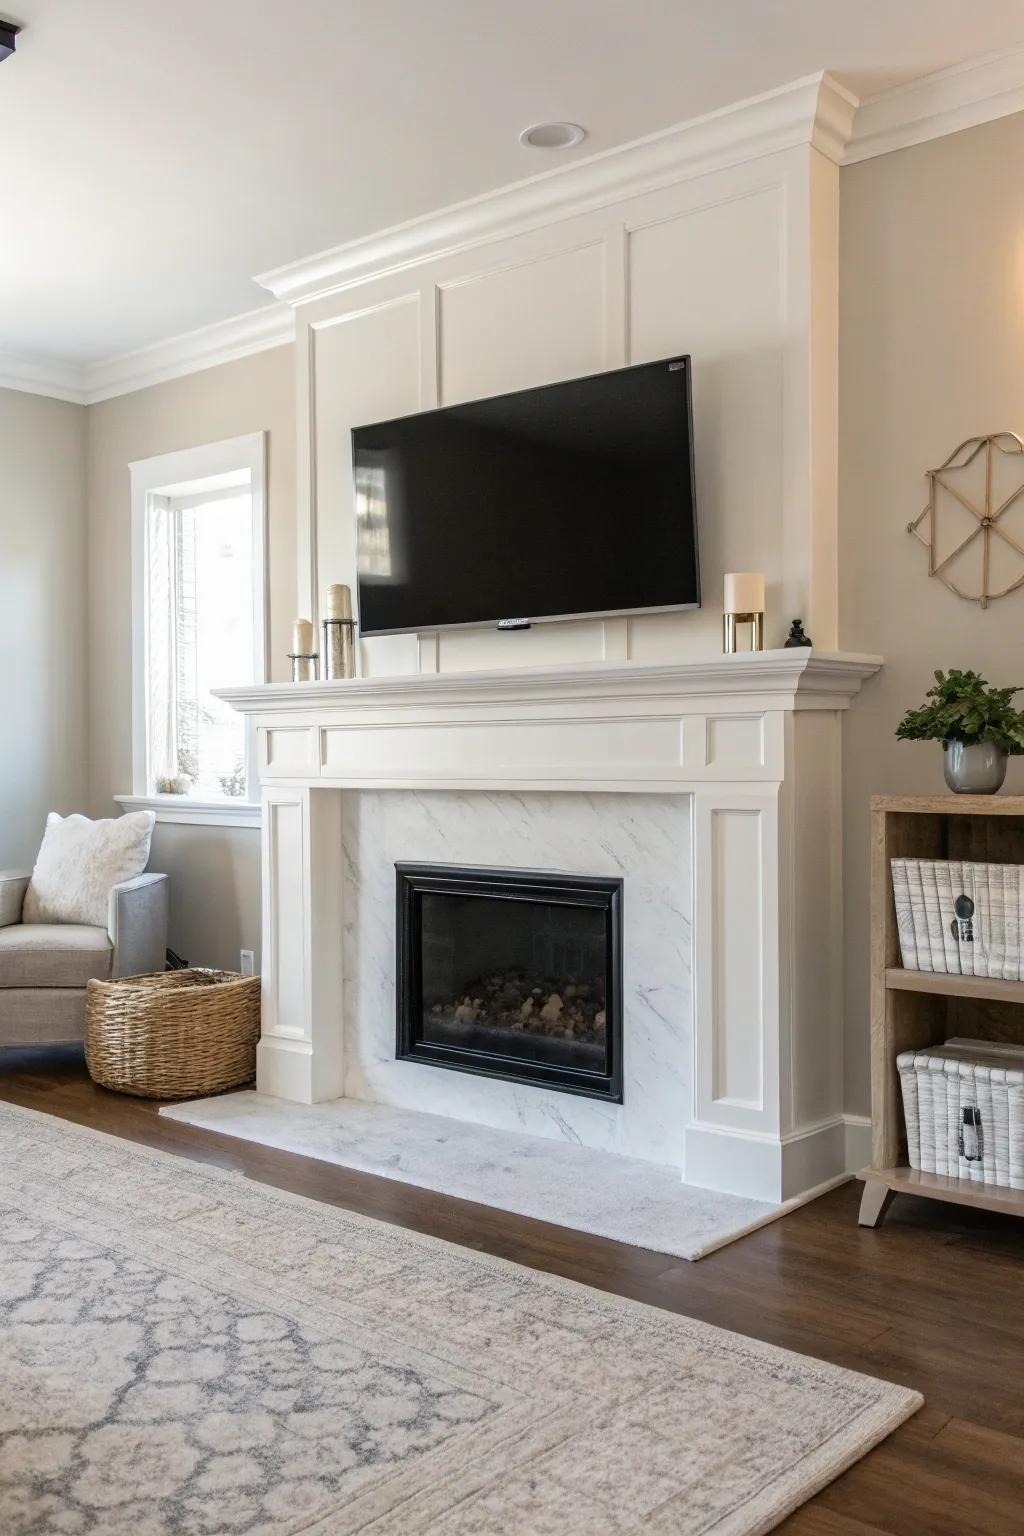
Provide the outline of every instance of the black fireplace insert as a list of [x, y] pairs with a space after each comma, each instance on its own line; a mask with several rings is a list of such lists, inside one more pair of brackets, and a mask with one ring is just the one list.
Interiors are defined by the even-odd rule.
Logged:
[[622, 1102], [622, 880], [528, 871], [399, 863], [397, 867], [397, 1058]]

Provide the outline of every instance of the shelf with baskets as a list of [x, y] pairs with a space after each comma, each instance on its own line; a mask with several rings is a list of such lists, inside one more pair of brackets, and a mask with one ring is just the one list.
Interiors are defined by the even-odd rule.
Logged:
[[885, 987], [890, 990], [918, 992], [946, 996], [956, 996], [995, 1001], [1024, 1003], [1024, 982], [977, 976], [953, 975], [929, 972], [906, 970], [901, 967], [892, 967], [885, 970]]
[[1024, 1216], [1024, 1190], [910, 1168], [897, 1060], [900, 1053], [963, 1037], [1003, 1045], [1024, 1046], [1024, 981], [902, 969], [890, 860], [902, 858], [1024, 865], [1024, 796], [960, 796], [925, 797], [876, 796], [872, 801], [871, 1031], [872, 1104], [872, 1163], [859, 1174], [864, 1181], [860, 1224], [876, 1226], [896, 1191]]

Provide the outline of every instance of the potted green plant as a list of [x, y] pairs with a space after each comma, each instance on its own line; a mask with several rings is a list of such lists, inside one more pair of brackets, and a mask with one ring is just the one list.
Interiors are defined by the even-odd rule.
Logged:
[[947, 673], [935, 671], [936, 686], [928, 691], [925, 704], [906, 713], [896, 732], [898, 740], [940, 740], [944, 749], [944, 774], [947, 785], [955, 793], [995, 793], [1004, 782], [1008, 755], [1024, 755], [1024, 713], [1012, 707], [1012, 697], [1021, 687], [991, 688], [978, 672], [952, 669]]

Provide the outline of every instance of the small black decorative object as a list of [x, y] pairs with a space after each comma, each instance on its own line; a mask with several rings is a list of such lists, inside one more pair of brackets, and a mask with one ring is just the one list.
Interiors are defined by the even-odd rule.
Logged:
[[789, 633], [785, 643], [785, 648], [812, 647], [812, 640], [804, 631], [801, 619], [793, 619]]
[[14, 54], [16, 46], [16, 37], [21, 29], [14, 23], [0, 18], [0, 61]]
[[955, 916], [951, 921], [950, 927], [953, 938], [964, 943], [974, 943], [973, 923], [972, 919], [975, 912], [975, 904], [972, 899], [965, 894], [961, 894], [956, 899], [954, 903]]
[[958, 1148], [960, 1156], [968, 1161], [983, 1160], [984, 1154], [984, 1137], [981, 1113], [977, 1106], [969, 1105], [962, 1109], [962, 1124], [958, 1138]]

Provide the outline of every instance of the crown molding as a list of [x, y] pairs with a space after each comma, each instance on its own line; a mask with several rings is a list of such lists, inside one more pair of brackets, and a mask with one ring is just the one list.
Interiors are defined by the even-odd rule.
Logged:
[[506, 238], [676, 182], [807, 143], [839, 165], [852, 164], [1024, 110], [1024, 48], [1023, 44], [939, 71], [862, 101], [825, 71], [543, 175], [525, 180], [262, 274], [255, 280], [280, 300], [296, 306], [455, 251]]
[[838, 165], [850, 165], [1024, 110], [1024, 43], [1012, 48], [971, 60], [861, 101], [823, 71], [663, 131], [275, 269], [255, 278], [278, 302], [136, 351], [92, 364], [0, 353], [0, 387], [90, 405], [294, 341], [294, 308], [377, 277], [409, 268], [443, 255], [506, 238], [675, 183], [798, 146], [810, 145]]
[[78, 404], [84, 404], [83, 371], [80, 365], [59, 359], [27, 358], [0, 351], [0, 388], [39, 395]]
[[286, 307], [278, 305], [267, 306], [170, 339], [159, 344], [88, 366], [83, 371], [84, 402], [90, 404], [145, 388], [295, 341], [294, 317]]
[[1024, 110], [1024, 43], [1012, 48], [977, 58], [929, 75], [862, 101], [855, 115], [852, 134], [841, 163], [851, 164], [921, 143]]
[[24, 358], [0, 352], [0, 387], [88, 405], [148, 387], [293, 342], [295, 334], [294, 315], [286, 305], [269, 304], [261, 308], [167, 340], [155, 345], [93, 364], [80, 364], [69, 361]]
[[808, 143], [838, 163], [850, 134], [857, 100], [826, 73], [819, 72], [764, 94], [529, 179], [520, 181], [262, 274], [254, 279], [277, 299], [296, 306], [448, 254], [513, 236], [675, 183]]

